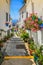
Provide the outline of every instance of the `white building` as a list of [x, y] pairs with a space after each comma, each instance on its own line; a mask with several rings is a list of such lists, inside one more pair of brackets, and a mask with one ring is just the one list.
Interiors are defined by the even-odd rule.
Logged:
[[28, 13], [28, 17], [29, 15], [29, 14], [33, 13], [31, 12], [37, 13], [38, 17], [42, 17], [43, 20], [43, 0], [24, 0], [26, 1], [25, 5], [26, 3], [26, 10]]
[[[23, 25], [24, 27], [24, 20], [28, 17], [30, 17], [28, 16], [32, 13], [36, 13], [39, 18], [42, 18], [43, 21], [43, 0], [25, 0], [26, 4], [25, 2], [25, 8], [24, 10], [24, 5], [20, 10], [20, 14], [21, 12], [20, 17], [20, 21], [19, 26]], [[33, 38], [35, 43], [37, 43], [37, 45], [40, 44], [38, 45], [43, 45], [43, 31], [42, 30], [38, 30], [40, 31], [34, 32], [30, 31], [32, 32], [30, 33]], [[24, 13], [22, 13], [25, 9], [24, 19], [23, 20], [22, 14]]]
[[22, 28], [23, 25], [24, 27], [24, 21], [26, 18], [26, 6], [25, 3], [19, 11], [20, 15], [19, 22], [18, 23], [20, 28]]
[[[37, 13], [37, 15], [40, 19], [41, 17], [43, 21], [43, 0], [25, 0], [26, 2], [26, 12], [28, 12], [28, 18], [30, 14], [33, 13]], [[33, 38], [35, 43], [38, 45], [43, 45], [43, 31], [41, 30], [40, 30], [36, 32], [32, 32], [31, 30], [31, 34]]]
[[8, 24], [10, 21], [10, 0], [0, 0], [0, 29], [4, 29], [2, 30], [7, 31], [9, 29], [9, 25]]

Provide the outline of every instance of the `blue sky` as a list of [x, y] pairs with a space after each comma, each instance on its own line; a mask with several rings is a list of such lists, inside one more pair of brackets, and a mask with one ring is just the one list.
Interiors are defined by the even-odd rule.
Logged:
[[11, 0], [10, 5], [10, 14], [13, 20], [14, 19], [18, 19], [19, 17], [19, 10], [23, 5], [23, 0]]

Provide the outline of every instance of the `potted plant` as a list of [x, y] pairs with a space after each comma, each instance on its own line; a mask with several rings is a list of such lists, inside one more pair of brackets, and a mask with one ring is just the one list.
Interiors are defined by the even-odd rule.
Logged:
[[24, 33], [22, 33], [21, 38], [23, 38], [24, 42], [25, 41], [26, 43], [29, 38], [29, 34], [26, 32]]
[[33, 51], [34, 53], [36, 49], [36, 45], [33, 43], [32, 42], [29, 46], [30, 55], [32, 55]]
[[32, 30], [34, 32], [38, 31], [38, 29], [39, 31], [41, 26], [42, 28], [42, 23], [43, 21], [39, 18], [38, 17], [35, 13], [33, 13], [28, 17], [30, 18], [28, 18], [24, 21], [25, 25], [26, 28]]
[[34, 41], [33, 38], [29, 38], [27, 42], [29, 43], [27, 44], [31, 44], [35, 42]]
[[37, 63], [40, 53], [40, 50], [36, 48], [35, 52], [33, 54], [35, 63], [36, 62]]
[[40, 53], [38, 60], [38, 64], [41, 65], [43, 65], [43, 55]]
[[0, 47], [3, 47], [3, 40], [1, 38], [0, 43]]
[[43, 56], [43, 45], [41, 45], [40, 48], [40, 50]]
[[11, 37], [15, 34], [11, 33]]
[[0, 53], [0, 65], [1, 65], [4, 59], [3, 60], [4, 57], [1, 51]]

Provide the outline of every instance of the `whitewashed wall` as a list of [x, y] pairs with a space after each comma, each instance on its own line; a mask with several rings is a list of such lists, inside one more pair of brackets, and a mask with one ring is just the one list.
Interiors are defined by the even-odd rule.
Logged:
[[[23, 28], [21, 27], [24, 26], [24, 21], [26, 18], [26, 6], [24, 5], [19, 12], [20, 12], [20, 19], [18, 25], [19, 23], [19, 28]], [[21, 16], [23, 15], [23, 17]], [[23, 14], [22, 13], [23, 11]]]
[[32, 9], [31, 0], [27, 0], [26, 6], [26, 10], [28, 13], [28, 18], [29, 16], [32, 12]]
[[[8, 13], [9, 15], [10, 9], [10, 2], [9, 4], [10, 0], [8, 0], [8, 4], [6, 1], [7, 0], [0, 0], [0, 29], [3, 29], [7, 31], [8, 30], [8, 26], [7, 28], [5, 24], [6, 20], [6, 13]], [[9, 17], [8, 16], [8, 18], [9, 18]], [[9, 21], [8, 20], [8, 22], [9, 22]]]
[[38, 44], [41, 45], [42, 43], [42, 37], [41, 30], [37, 31], [38, 40]]
[[[27, 0], [27, 3], [26, 3], [26, 10], [28, 12], [28, 17], [30, 13], [32, 13], [32, 2], [34, 3], [34, 13], [37, 13], [38, 17], [42, 16], [42, 19], [43, 19], [43, 0]], [[31, 2], [31, 1], [33, 1]]]
[[41, 44], [43, 45], [43, 29], [41, 32], [41, 41], [42, 43]]
[[33, 39], [35, 44], [38, 44], [38, 39], [37, 32], [35, 32], [31, 31], [31, 35]]
[[37, 46], [39, 45], [39, 46], [43, 45], [43, 31], [40, 30], [36, 32], [31, 31], [31, 36], [32, 36], [34, 41]]
[[[7, 12], [9, 16], [10, 12], [10, 0], [7, 0], [8, 2], [7, 4], [6, 0], [1, 0], [0, 1], [0, 29], [2, 29], [6, 31], [10, 28], [5, 25], [6, 19], [6, 14]], [[5, 36], [6, 33], [4, 31], [2, 34], [2, 37]], [[9, 17], [7, 18], [9, 19]], [[7, 21], [9, 22], [9, 20]]]

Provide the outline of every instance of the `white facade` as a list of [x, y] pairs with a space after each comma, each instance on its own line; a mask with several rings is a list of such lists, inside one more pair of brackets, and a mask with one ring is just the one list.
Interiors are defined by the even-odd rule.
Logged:
[[[8, 27], [4, 24], [7, 22], [9, 22], [9, 18], [10, 10], [10, 0], [0, 0], [0, 29], [5, 29], [3, 30], [7, 31], [9, 27]], [[8, 13], [8, 21], [6, 21], [6, 13]]]
[[[30, 14], [34, 12], [35, 13], [37, 13], [37, 15], [40, 19], [41, 17], [43, 21], [43, 0], [26, 0], [26, 12], [28, 12], [28, 18]], [[31, 34], [29, 30], [29, 34], [33, 37], [34, 41], [37, 45], [43, 45], [43, 31], [41, 30], [40, 30], [36, 32], [32, 32], [31, 30]], [[33, 3], [33, 4], [32, 5], [32, 3]]]
[[[31, 14], [33, 11], [32, 11], [33, 9], [35, 14], [36, 12], [38, 17], [42, 17], [43, 20], [43, 0], [26, 0], [26, 10], [28, 13], [28, 17], [30, 13]], [[33, 4], [32, 5], [32, 3], [33, 3]]]
[[19, 23], [18, 23], [20, 28], [22, 28], [23, 25], [24, 27], [24, 21], [26, 18], [26, 5], [25, 5], [20, 9], [19, 13], [20, 11], [20, 16]]

